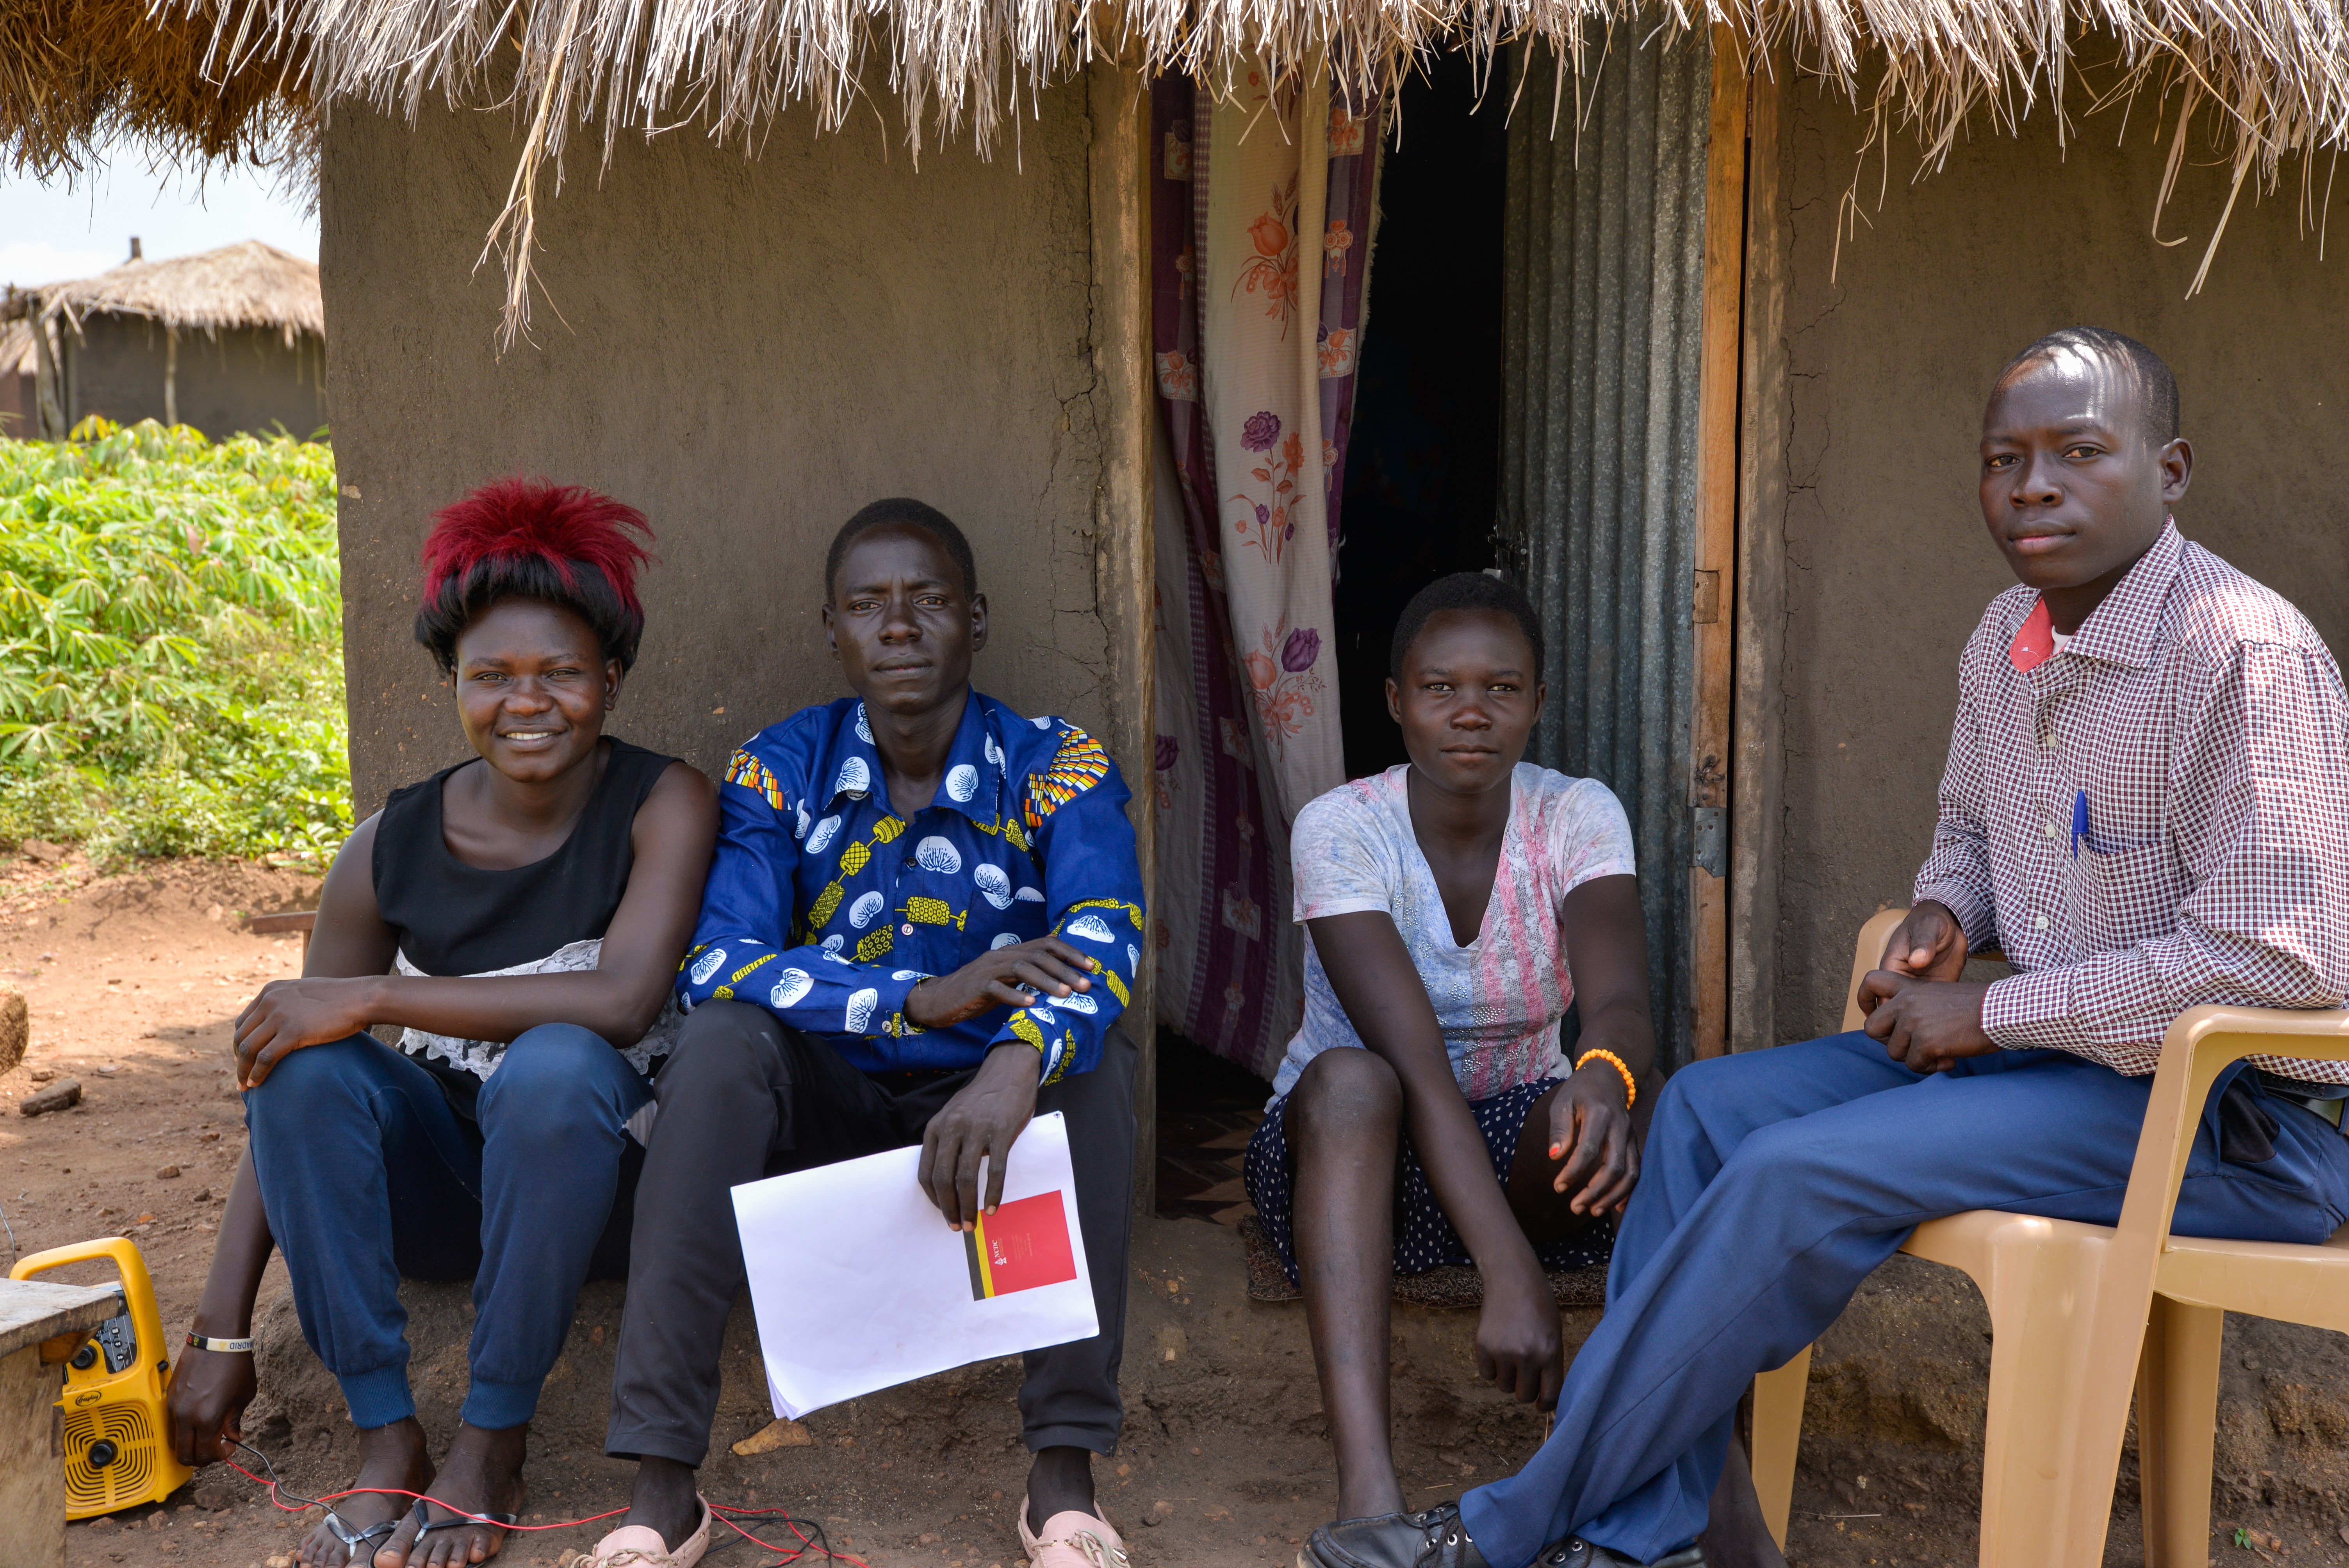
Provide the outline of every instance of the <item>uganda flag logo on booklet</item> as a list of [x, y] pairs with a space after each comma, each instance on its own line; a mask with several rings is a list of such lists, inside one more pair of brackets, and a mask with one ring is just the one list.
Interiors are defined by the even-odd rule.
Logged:
[[964, 1233], [966, 1256], [974, 1302], [1075, 1280], [1077, 1274], [1061, 1194], [1054, 1191], [1000, 1204], [993, 1213], [980, 1215], [973, 1230]]

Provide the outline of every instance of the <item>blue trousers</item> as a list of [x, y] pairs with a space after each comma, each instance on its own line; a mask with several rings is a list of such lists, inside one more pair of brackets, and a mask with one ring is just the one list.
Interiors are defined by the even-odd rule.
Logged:
[[[1612, 1261], [1605, 1315], [1568, 1370], [1550, 1439], [1518, 1474], [1467, 1493], [1461, 1503], [1467, 1532], [1494, 1568], [1524, 1568], [1546, 1543], [1574, 1534], [1644, 1563], [1689, 1544], [1703, 1531], [1740, 1398], [1756, 1373], [1781, 1366], [1833, 1324], [1861, 1283], [1922, 1221], [1985, 1207], [2108, 1225], [2118, 1220], [2151, 1083], [2054, 1050], [2005, 1051], [1967, 1060], [1960, 1072], [1922, 1077], [1889, 1058], [1881, 1043], [1857, 1033], [1692, 1064], [1662, 1090]], [[2274, 1157], [2253, 1166], [2220, 1161], [2214, 1094], [2189, 1163], [2173, 1223], [2183, 1235], [2321, 1243], [2349, 1211], [2349, 1139], [2300, 1105], [2260, 1094], [2277, 1123]]]
[[651, 1097], [649, 1086], [607, 1042], [584, 1027], [559, 1024], [536, 1026], [512, 1041], [494, 1073], [472, 1096], [472, 1122], [455, 1109], [439, 1075], [366, 1034], [289, 1053], [245, 1099], [251, 1147], [272, 1233], [285, 1256], [305, 1337], [342, 1386], [355, 1426], [371, 1429], [414, 1415], [399, 1278], [474, 1279], [475, 1318], [464, 1421], [494, 1429], [526, 1424], [565, 1338], [580, 1286], [591, 1274], [624, 1277], [634, 1175], [642, 1159], [623, 1127]]

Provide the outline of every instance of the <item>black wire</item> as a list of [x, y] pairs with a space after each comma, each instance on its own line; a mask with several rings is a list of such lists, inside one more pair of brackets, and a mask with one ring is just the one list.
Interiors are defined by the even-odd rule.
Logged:
[[[805, 1543], [779, 1559], [771, 1568], [794, 1568], [809, 1560], [811, 1553], [820, 1553], [824, 1561], [834, 1561], [838, 1555], [831, 1550], [823, 1524], [813, 1520], [793, 1518], [786, 1510], [730, 1508], [726, 1516], [739, 1520], [774, 1521], [799, 1531], [807, 1538]], [[736, 1534], [728, 1542], [729, 1546], [748, 1540], [746, 1536]]]
[[8, 1222], [4, 1206], [0, 1208], [0, 1228], [5, 1228], [10, 1252], [9, 1268], [12, 1272], [20, 1256], [19, 1245], [13, 1231], [13, 1225]]
[[263, 1468], [268, 1479], [267, 1483], [274, 1498], [281, 1501], [289, 1498], [301, 1507], [322, 1507], [332, 1511], [330, 1505], [292, 1492], [279, 1477], [268, 1457], [259, 1449], [239, 1439], [231, 1439], [234, 1446], [257, 1460]]

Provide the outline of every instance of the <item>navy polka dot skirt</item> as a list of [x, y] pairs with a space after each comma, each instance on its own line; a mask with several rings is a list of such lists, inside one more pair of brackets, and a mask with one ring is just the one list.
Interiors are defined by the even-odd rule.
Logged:
[[[1474, 1261], [1436, 1200], [1406, 1133], [1399, 1140], [1393, 1219], [1393, 1268], [1397, 1274], [1416, 1274], [1442, 1265], [1472, 1265]], [[1272, 1103], [1244, 1152], [1243, 1184], [1293, 1284], [1299, 1280], [1293, 1246], [1291, 1169], [1285, 1133], [1286, 1095]], [[1523, 1127], [1536, 1103], [1557, 1081], [1545, 1079], [1512, 1088], [1469, 1106], [1485, 1142], [1497, 1182], [1506, 1183]], [[1611, 1254], [1617, 1218], [1610, 1214], [1587, 1229], [1537, 1252], [1547, 1270], [1576, 1270], [1604, 1264]]]

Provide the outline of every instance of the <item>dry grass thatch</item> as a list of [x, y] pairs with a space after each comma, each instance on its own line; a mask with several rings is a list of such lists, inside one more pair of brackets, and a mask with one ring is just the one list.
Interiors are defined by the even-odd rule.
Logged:
[[[1180, 69], [1218, 85], [1242, 62], [1267, 61], [1277, 73], [1328, 68], [1349, 93], [1368, 94], [1423, 51], [1461, 46], [1484, 58], [1510, 39], [1542, 38], [1578, 70], [1602, 36], [1617, 46], [1721, 26], [1752, 56], [1778, 51], [1871, 108], [1878, 135], [1905, 125], [1921, 139], [1926, 167], [1937, 167], [1976, 118], [2008, 131], [2037, 106], [2067, 135], [2072, 113], [2147, 95], [2158, 108], [2132, 123], [2174, 121], [2172, 179], [2196, 123], [2230, 145], [2235, 191], [2253, 177], [2272, 189], [2284, 157], [2349, 145], [2349, 9], [2339, 0], [1651, 0], [1643, 10], [1625, 0], [0, 0], [0, 149], [54, 149], [39, 92], [45, 50], [82, 62], [56, 115], [165, 128], [207, 151], [262, 126], [254, 144], [287, 141], [284, 128], [344, 100], [414, 117], [426, 100], [511, 107], [527, 131], [507, 204], [483, 253], [502, 252], [508, 281], [507, 335], [526, 328], [535, 204], [542, 171], [585, 127], [599, 132], [605, 160], [618, 137], [690, 126], [750, 149], [788, 106], [808, 104], [823, 128], [838, 129], [868, 91], [885, 86], [902, 102], [910, 139], [967, 134], [986, 150], [1029, 96], [1103, 51], [1146, 70]], [[84, 44], [97, 24], [57, 17], [110, 18], [114, 44]], [[2084, 62], [2099, 67], [2106, 85], [2086, 94], [2073, 84]]]
[[88, 148], [127, 136], [145, 141], [163, 159], [187, 165], [247, 161], [266, 166], [293, 161], [295, 181], [302, 180], [301, 155], [313, 142], [306, 87], [290, 63], [296, 56], [248, 48], [234, 72], [208, 71], [203, 65], [219, 29], [235, 26], [249, 8], [247, 0], [159, 7], [144, 0], [0, 0], [0, 159], [17, 174], [41, 179], [78, 169]]
[[238, 327], [274, 328], [291, 344], [303, 333], [324, 337], [325, 324], [318, 266], [261, 242], [247, 241], [205, 253], [166, 260], [133, 261], [88, 279], [12, 291], [0, 314], [18, 319], [35, 312], [76, 322], [95, 315], [112, 314], [143, 317], [181, 331], [212, 333]]
[[1329, 68], [1345, 91], [1367, 95], [1423, 51], [1461, 46], [1485, 58], [1503, 41], [1538, 36], [1578, 70], [1600, 36], [1620, 46], [1661, 33], [1724, 25], [1750, 53], [1779, 49], [1872, 108], [1878, 135], [1905, 123], [1923, 139], [1926, 165], [1938, 166], [1978, 115], [2010, 131], [2035, 103], [2049, 106], [2062, 133], [2082, 104], [2068, 88], [2080, 55], [2114, 67], [2097, 105], [2148, 89], [2176, 119], [2172, 176], [2198, 118], [2232, 140], [2235, 190], [2254, 172], [2271, 188], [2284, 155], [2349, 144], [2349, 21], [2341, 0], [1667, 0], [1638, 13], [1627, 0], [1138, 0], [1077, 5], [1059, 0], [238, 0], [257, 8], [241, 22], [221, 21], [222, 63], [233, 72], [302, 49], [311, 92], [321, 106], [348, 99], [413, 116], [427, 98], [512, 105], [528, 129], [506, 210], [490, 237], [505, 260], [507, 337], [526, 329], [535, 201], [541, 170], [580, 127], [599, 127], [606, 160], [617, 136], [692, 125], [750, 147], [786, 106], [806, 102], [827, 129], [842, 125], [869, 84], [883, 80], [902, 100], [910, 139], [968, 132], [984, 150], [1027, 96], [1104, 50], [1149, 69], [1177, 69], [1217, 84], [1243, 62], [1268, 61], [1277, 72]]

